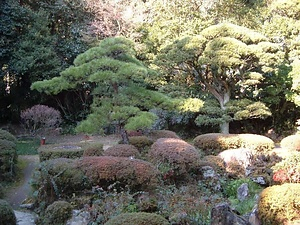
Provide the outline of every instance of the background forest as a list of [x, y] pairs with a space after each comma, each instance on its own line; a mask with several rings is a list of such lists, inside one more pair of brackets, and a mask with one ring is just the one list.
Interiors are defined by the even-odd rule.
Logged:
[[113, 123], [131, 130], [151, 127], [172, 129], [184, 135], [188, 132], [205, 133], [219, 130], [225, 133], [241, 133], [246, 132], [262, 134], [271, 129], [280, 134], [293, 131], [300, 116], [298, 108], [300, 104], [299, 64], [300, 36], [300, 4], [298, 0], [228, 0], [224, 1], [198, 0], [142, 0], [109, 0], [105, 1], [87, 0], [2, 0], [0, 7], [0, 123], [19, 123], [21, 111], [38, 104], [47, 105], [59, 110], [63, 116], [65, 130], [78, 124], [77, 130], [85, 132], [99, 132], [104, 127], [108, 133]]

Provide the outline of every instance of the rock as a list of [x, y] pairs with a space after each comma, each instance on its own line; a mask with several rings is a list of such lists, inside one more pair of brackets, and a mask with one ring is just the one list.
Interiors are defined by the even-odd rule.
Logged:
[[66, 225], [87, 225], [90, 221], [90, 214], [87, 210], [86, 212], [83, 208], [83, 210], [73, 210], [72, 214], [72, 218], [67, 221]]
[[240, 201], [244, 201], [249, 195], [249, 188], [247, 183], [243, 183], [239, 188], [238, 186], [237, 193], [237, 197]]
[[211, 213], [211, 225], [252, 225], [244, 218], [234, 213], [228, 204], [229, 203], [221, 203], [212, 208]]
[[20, 211], [14, 210], [15, 215], [17, 219], [17, 225], [35, 225], [36, 214], [35, 216], [35, 214], [30, 212]]
[[266, 186], [268, 184], [265, 179], [264, 177], [260, 176], [256, 177], [252, 177], [251, 180], [254, 182], [263, 186]]
[[252, 225], [261, 225], [258, 215], [258, 211], [256, 206], [252, 211], [249, 216], [249, 223]]
[[245, 169], [252, 164], [253, 158], [253, 154], [251, 150], [249, 149], [243, 148], [240, 148], [236, 149], [229, 149], [222, 152], [217, 155], [222, 158], [225, 162], [227, 164], [229, 164], [231, 162], [237, 162]]

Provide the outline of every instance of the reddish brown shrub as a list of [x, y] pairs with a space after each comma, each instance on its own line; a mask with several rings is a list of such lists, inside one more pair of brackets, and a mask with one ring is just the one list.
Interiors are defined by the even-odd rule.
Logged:
[[81, 169], [88, 178], [92, 185], [98, 185], [105, 188], [112, 184], [116, 182], [120, 182], [121, 187], [129, 186], [133, 190], [149, 189], [158, 184], [159, 171], [150, 163], [142, 160], [126, 158], [124, 157], [102, 156], [98, 157], [85, 157], [77, 161], [77, 167]]
[[127, 144], [118, 144], [113, 146], [112, 146], [108, 148], [108, 149], [104, 151], [103, 155], [106, 156], [124, 157], [128, 157], [139, 158], [140, 156], [140, 154], [138, 150], [135, 146]]
[[189, 172], [197, 168], [199, 160], [200, 160], [200, 156], [197, 150], [191, 145], [184, 141], [179, 139], [169, 138], [161, 138], [156, 141], [151, 147], [148, 154], [149, 160], [153, 162], [154, 164], [159, 165], [162, 163], [165, 163], [170, 166], [170, 169], [174, 170], [175, 176], [180, 176]]

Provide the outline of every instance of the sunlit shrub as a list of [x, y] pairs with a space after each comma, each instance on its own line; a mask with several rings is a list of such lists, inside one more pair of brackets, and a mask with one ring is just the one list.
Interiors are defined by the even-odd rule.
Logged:
[[135, 225], [133, 224], [140, 225], [168, 225], [170, 224], [166, 219], [159, 215], [153, 213], [137, 212], [135, 213], [124, 213], [114, 217], [104, 224], [105, 225]]
[[17, 220], [13, 210], [11, 206], [10, 206], [8, 202], [2, 199], [0, 199], [0, 224], [3, 225], [15, 225], [17, 224]]
[[233, 149], [241, 147], [241, 141], [238, 135], [236, 134], [230, 134], [212, 133], [208, 133], [210, 134], [205, 134], [197, 136], [193, 141], [195, 146], [196, 147], [202, 150], [203, 150], [206, 155], [216, 155], [220, 153], [222, 151], [228, 149]]
[[264, 189], [261, 194], [259, 199], [258, 206], [258, 213], [262, 224], [272, 225], [285, 224], [292, 221], [300, 219], [300, 184], [289, 184], [288, 183], [281, 185], [275, 185]]
[[286, 137], [281, 140], [280, 145], [283, 148], [285, 148], [289, 150], [293, 150], [300, 151], [300, 135], [298, 134], [294, 135], [291, 135]]
[[136, 147], [132, 145], [126, 144], [119, 144], [112, 146], [105, 150], [103, 154], [104, 156], [108, 156], [125, 157], [129, 157], [138, 158], [140, 157], [140, 153]]
[[184, 179], [184, 175], [186, 175], [192, 171], [197, 170], [199, 161], [200, 160], [200, 156], [197, 150], [191, 145], [184, 141], [180, 139], [168, 138], [161, 138], [156, 141], [151, 147], [148, 154], [148, 159], [156, 165], [165, 164], [169, 165], [171, 171], [173, 171], [173, 176], [177, 179]]
[[241, 141], [241, 147], [244, 148], [250, 149], [259, 152], [268, 152], [273, 149], [274, 149], [275, 145], [274, 141], [266, 136], [254, 134], [240, 134], [238, 135]]
[[46, 131], [50, 129], [56, 128], [61, 124], [62, 120], [60, 112], [51, 107], [49, 107], [45, 105], [36, 105], [28, 109], [21, 111], [20, 118], [21, 116], [21, 121], [27, 131], [28, 130], [31, 134], [35, 134], [39, 131]]

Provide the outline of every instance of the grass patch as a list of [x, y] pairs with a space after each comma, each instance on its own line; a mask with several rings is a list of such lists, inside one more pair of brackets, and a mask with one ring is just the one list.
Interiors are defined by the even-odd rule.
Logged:
[[18, 156], [19, 155], [34, 155], [38, 154], [37, 148], [38, 149], [40, 145], [40, 140], [37, 138], [32, 138], [26, 137], [28, 138], [22, 138], [18, 139], [16, 146]]

